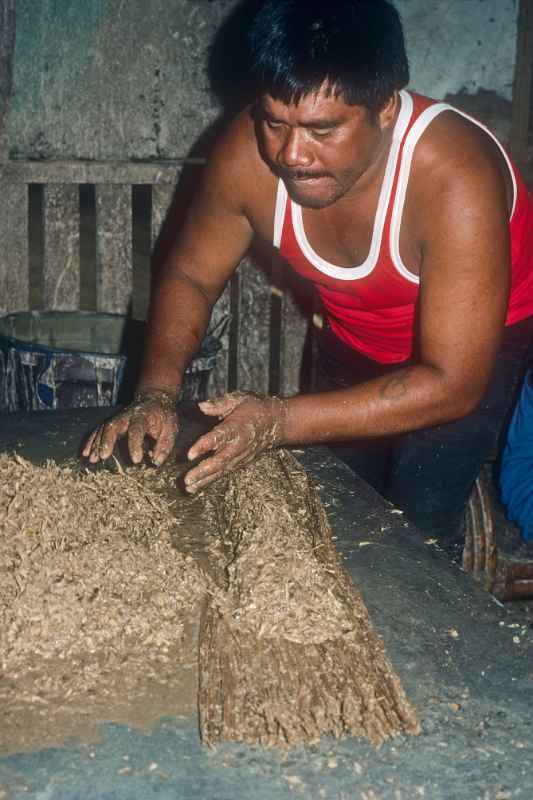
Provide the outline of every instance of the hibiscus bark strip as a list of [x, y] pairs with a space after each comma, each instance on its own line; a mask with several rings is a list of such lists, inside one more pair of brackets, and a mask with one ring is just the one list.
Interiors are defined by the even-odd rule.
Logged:
[[317, 741], [322, 735], [367, 737], [375, 746], [399, 732], [419, 733], [419, 723], [384, 650], [384, 645], [373, 628], [361, 597], [343, 566], [331, 538], [331, 530], [317, 494], [303, 469], [288, 452], [279, 451], [266, 454], [256, 463], [228, 478], [223, 502], [217, 504], [215, 527], [224, 547], [225, 561], [215, 578], [219, 589], [209, 596], [203, 615], [200, 633], [199, 715], [202, 740], [210, 745], [224, 739], [275, 747]]

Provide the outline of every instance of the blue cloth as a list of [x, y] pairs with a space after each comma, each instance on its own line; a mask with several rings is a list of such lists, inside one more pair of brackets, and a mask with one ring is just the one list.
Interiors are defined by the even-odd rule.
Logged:
[[519, 399], [514, 411], [501, 461], [500, 480], [501, 497], [507, 511], [508, 518], [520, 527], [523, 539], [527, 542], [533, 540], [533, 371], [529, 370], [525, 378]]

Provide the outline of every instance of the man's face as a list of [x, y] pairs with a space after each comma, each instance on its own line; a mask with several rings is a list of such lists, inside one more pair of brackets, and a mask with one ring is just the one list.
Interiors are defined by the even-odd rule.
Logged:
[[363, 174], [374, 162], [381, 151], [383, 128], [379, 115], [374, 115], [366, 108], [345, 103], [342, 97], [328, 96], [322, 87], [318, 92], [303, 97], [298, 104], [288, 105], [267, 95], [262, 96], [258, 107], [257, 134], [262, 155], [271, 170], [283, 180], [292, 199], [302, 206], [312, 208], [325, 208], [349, 193]]

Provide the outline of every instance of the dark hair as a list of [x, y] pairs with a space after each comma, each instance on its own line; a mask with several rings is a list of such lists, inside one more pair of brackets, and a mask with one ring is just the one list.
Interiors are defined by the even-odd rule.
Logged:
[[331, 93], [342, 98], [349, 104], [365, 106], [374, 112], [379, 111], [395, 91], [404, 87], [409, 82], [409, 70], [402, 28], [398, 13], [388, 0], [265, 0], [252, 22], [249, 38], [252, 77], [257, 91], [268, 94], [286, 104], [297, 103], [303, 96], [316, 91], [326, 82]]

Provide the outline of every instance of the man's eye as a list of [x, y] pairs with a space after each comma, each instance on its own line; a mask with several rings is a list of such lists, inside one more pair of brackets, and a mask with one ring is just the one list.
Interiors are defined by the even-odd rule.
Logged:
[[329, 129], [322, 129], [318, 130], [312, 130], [312, 133], [314, 137], [321, 139], [323, 139], [327, 137], [331, 134], [331, 130]]
[[282, 125], [282, 123], [280, 122], [268, 119], [265, 119], [266, 124], [269, 128], [274, 129], [279, 129]]

